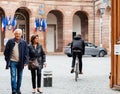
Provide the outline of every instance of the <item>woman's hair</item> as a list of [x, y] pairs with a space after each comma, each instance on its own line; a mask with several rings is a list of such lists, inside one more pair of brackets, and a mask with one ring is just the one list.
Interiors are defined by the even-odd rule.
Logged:
[[34, 43], [34, 39], [39, 36], [36, 34], [34, 35], [32, 35], [31, 38], [31, 43], [33, 44]]

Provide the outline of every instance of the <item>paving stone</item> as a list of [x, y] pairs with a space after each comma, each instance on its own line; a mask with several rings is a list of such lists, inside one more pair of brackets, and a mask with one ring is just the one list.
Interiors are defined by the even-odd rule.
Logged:
[[[78, 81], [76, 82], [74, 78], [75, 77], [74, 72], [72, 75], [70, 72], [71, 68], [71, 64], [72, 58], [68, 58], [67, 56], [63, 55], [47, 55], [47, 67], [42, 70], [42, 73], [44, 73], [44, 71], [52, 71], [52, 87], [45, 87], [43, 86], [44, 80], [43, 82], [44, 77], [42, 74], [42, 86], [43, 94], [119, 94], [120, 92], [118, 91], [112, 90], [109, 86], [109, 82], [110, 64], [110, 58], [109, 56], [98, 58], [100, 57], [96, 57], [84, 56], [83, 59], [83, 75], [79, 75]], [[9, 70], [5, 70], [5, 63], [4, 56], [0, 56], [0, 94], [11, 94], [10, 79], [10, 74]], [[32, 94], [32, 92], [31, 77], [30, 72], [26, 66], [23, 73], [23, 79], [21, 88], [22, 94]]]

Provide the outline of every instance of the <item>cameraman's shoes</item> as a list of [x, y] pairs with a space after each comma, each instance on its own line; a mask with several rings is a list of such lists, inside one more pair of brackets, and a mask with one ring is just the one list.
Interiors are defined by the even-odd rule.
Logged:
[[74, 69], [71, 69], [71, 73], [74, 73]]
[[79, 72], [79, 74], [83, 74], [83, 72]]

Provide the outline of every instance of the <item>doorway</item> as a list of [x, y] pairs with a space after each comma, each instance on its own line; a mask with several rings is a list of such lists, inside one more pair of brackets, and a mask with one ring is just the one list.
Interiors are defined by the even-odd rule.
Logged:
[[56, 10], [51, 10], [48, 14], [47, 16], [48, 30], [46, 37], [47, 38], [46, 41], [46, 48], [48, 53], [51, 52], [62, 52], [63, 50], [63, 15], [60, 11]]
[[25, 9], [21, 8], [20, 8], [16, 10], [15, 16], [17, 20], [17, 27], [15, 28], [19, 28], [22, 29], [23, 33], [22, 31], [22, 38], [28, 42], [29, 42], [29, 14]]
[[55, 44], [55, 39], [56, 41], [55, 34], [55, 25], [48, 25], [48, 31], [46, 36], [47, 40], [46, 38], [46, 44], [47, 52], [55, 52], [56, 45]]

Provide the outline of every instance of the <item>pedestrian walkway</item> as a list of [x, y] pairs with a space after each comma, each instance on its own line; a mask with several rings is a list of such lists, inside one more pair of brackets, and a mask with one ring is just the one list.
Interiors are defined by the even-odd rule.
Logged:
[[[72, 74], [70, 73], [71, 67], [71, 59], [64, 55], [47, 55], [47, 68], [43, 69], [43, 73], [45, 71], [52, 71], [53, 77], [52, 75], [53, 84], [52, 82], [52, 87], [44, 87], [43, 84], [43, 78], [42, 81], [42, 86], [43, 94], [119, 94], [120, 92], [118, 91], [113, 90], [110, 88], [109, 87], [109, 82], [110, 64], [110, 58], [109, 56], [98, 58], [100, 57], [94, 57], [84, 56], [83, 59], [83, 75], [79, 75], [79, 78], [77, 82], [74, 79], [74, 74]], [[2, 56], [0, 56], [0, 94], [11, 94], [10, 79], [10, 77], [9, 70], [5, 70], [5, 64], [4, 57]], [[32, 94], [31, 81], [30, 71], [25, 66], [23, 77], [22, 87], [21, 88], [22, 94]]]

